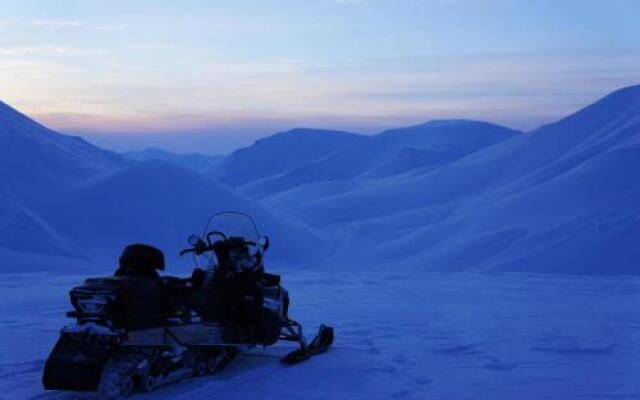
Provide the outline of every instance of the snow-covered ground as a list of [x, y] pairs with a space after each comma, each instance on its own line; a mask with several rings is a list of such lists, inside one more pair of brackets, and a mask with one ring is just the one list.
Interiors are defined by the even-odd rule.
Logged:
[[[593, 277], [560, 275], [451, 273], [447, 274], [410, 273], [378, 268], [376, 273], [350, 272], [345, 268], [344, 272], [285, 271], [284, 282], [292, 294], [292, 315], [305, 324], [308, 335], [321, 322], [331, 323], [336, 329], [336, 346], [326, 354], [296, 366], [286, 368], [277, 361], [288, 349], [277, 347], [256, 350], [235, 360], [226, 370], [216, 376], [189, 380], [134, 398], [165, 399], [393, 399], [640, 399], [640, 277]], [[79, 397], [68, 393], [43, 392], [40, 383], [43, 363], [57, 336], [57, 329], [65, 323], [64, 311], [68, 309], [67, 291], [80, 281], [82, 277], [41, 274], [8, 274], [0, 276], [0, 399], [49, 398], [66, 399]]]

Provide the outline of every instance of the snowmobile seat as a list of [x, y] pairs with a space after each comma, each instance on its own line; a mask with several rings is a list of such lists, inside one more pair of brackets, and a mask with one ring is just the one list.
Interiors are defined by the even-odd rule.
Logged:
[[[162, 251], [152, 246], [144, 244], [131, 244], [124, 249], [119, 259], [119, 267], [114, 275], [124, 279], [124, 289], [126, 301], [125, 309], [129, 312], [139, 315], [144, 314], [157, 314], [162, 313], [164, 308], [172, 303], [173, 294], [170, 285], [161, 278], [157, 271], [165, 268], [164, 255]], [[144, 320], [130, 323], [132, 328], [140, 328], [158, 321]]]

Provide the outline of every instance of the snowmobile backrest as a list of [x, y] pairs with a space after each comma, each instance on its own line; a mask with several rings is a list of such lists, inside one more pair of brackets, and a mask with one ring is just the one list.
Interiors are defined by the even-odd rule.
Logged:
[[145, 275], [149, 274], [154, 275], [156, 270], [164, 270], [165, 266], [164, 256], [163, 252], [153, 246], [142, 244], [133, 244], [126, 247], [123, 251], [119, 259], [119, 268], [115, 275]]

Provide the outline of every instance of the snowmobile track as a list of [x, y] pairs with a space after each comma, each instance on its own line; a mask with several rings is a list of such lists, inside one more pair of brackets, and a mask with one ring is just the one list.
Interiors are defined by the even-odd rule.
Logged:
[[[285, 372], [287, 367], [271, 360], [263, 365], [255, 366], [243, 365], [247, 359], [255, 359], [258, 354], [246, 354], [239, 357], [226, 373], [231, 377], [228, 378], [223, 376], [224, 373], [207, 377], [196, 377], [192, 379], [186, 379], [179, 384], [166, 387], [166, 392], [181, 389], [185, 390], [181, 386], [196, 383], [198, 385], [174, 395], [171, 398], [178, 400], [189, 400], [210, 399], [212, 394], [233, 387], [265, 377], [270, 376], [278, 375]], [[164, 392], [161, 387], [158, 392]]]

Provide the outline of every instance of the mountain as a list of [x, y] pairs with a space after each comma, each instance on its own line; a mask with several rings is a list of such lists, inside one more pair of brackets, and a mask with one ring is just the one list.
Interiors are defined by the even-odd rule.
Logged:
[[102, 149], [87, 142], [80, 137], [64, 135], [53, 131], [36, 122], [4, 103], [0, 101], [0, 148], [2, 152], [0, 159], [0, 171], [2, 178], [1, 188], [29, 204], [41, 204], [80, 180], [91, 176], [126, 164], [124, 160], [115, 153]]
[[[367, 175], [375, 177], [382, 176], [389, 176], [425, 166], [437, 167], [452, 162], [476, 151], [514, 137], [522, 132], [485, 122], [465, 120], [436, 120], [419, 125], [385, 131], [380, 134], [378, 140], [378, 146], [386, 150], [383, 162], [378, 162]], [[394, 154], [390, 157], [392, 148]]]
[[135, 161], [162, 160], [193, 171], [207, 175], [212, 174], [215, 169], [223, 158], [221, 155], [211, 155], [195, 153], [183, 154], [179, 154], [157, 148], [147, 148], [142, 150], [123, 153], [122, 156], [128, 160]]
[[437, 121], [367, 136], [330, 131], [294, 130], [269, 137], [225, 157], [214, 172], [197, 173], [181, 166], [171, 154], [160, 153], [170, 162], [157, 160], [130, 161], [78, 139], [53, 132], [4, 105], [1, 111], [0, 156], [3, 178], [0, 188], [0, 256], [11, 266], [32, 268], [39, 262], [76, 260], [79, 267], [114, 259], [126, 242], [145, 241], [165, 249], [172, 264], [178, 263], [175, 256], [188, 234], [199, 231], [210, 213], [232, 209], [253, 214], [262, 230], [273, 237], [272, 258], [285, 264], [315, 261], [321, 268], [392, 268], [418, 273], [428, 270], [499, 270], [556, 273], [597, 274], [638, 274], [640, 223], [640, 92], [640, 85], [622, 89], [563, 119], [526, 133], [482, 122], [462, 120]]
[[234, 187], [266, 177], [281, 173], [304, 162], [315, 160], [332, 152], [341, 147], [361, 142], [365, 137], [356, 134], [339, 131], [312, 129], [295, 129], [279, 133], [257, 141], [253, 145], [234, 151], [224, 159], [216, 176], [220, 181]]
[[145, 161], [118, 170], [93, 180], [53, 202], [43, 215], [64, 235], [85, 249], [85, 254], [100, 254], [114, 258], [125, 245], [134, 242], [150, 243], [166, 251], [168, 257], [174, 258], [181, 249], [187, 246], [186, 238], [193, 233], [200, 234], [209, 216], [220, 211], [242, 211], [252, 216], [262, 231], [273, 239], [272, 256], [280, 260], [299, 260], [313, 258], [322, 250], [321, 239], [314, 233], [300, 224], [283, 219], [268, 211], [253, 201], [242, 198], [226, 187], [210, 179], [163, 161]]
[[77, 255], [71, 243], [52, 226], [41, 214], [51, 201], [58, 198], [86, 180], [120, 167], [124, 166], [128, 163], [115, 153], [99, 148], [78, 137], [60, 134], [45, 127], [4, 103], [0, 103], [0, 248], [40, 254], [57, 254], [67, 256]]
[[76, 256], [70, 242], [56, 231], [49, 223], [41, 218], [36, 211], [14, 196], [9, 190], [0, 191], [0, 248], [10, 249], [37, 254], [57, 254], [69, 256]]
[[270, 206], [286, 208], [296, 207], [295, 213], [309, 220], [348, 227], [366, 243], [377, 243], [373, 256], [401, 263], [427, 266], [434, 269], [498, 269], [547, 272], [595, 273], [637, 273], [640, 254], [637, 239], [640, 227], [640, 177], [636, 172], [640, 166], [640, 85], [617, 91], [588, 107], [564, 119], [482, 150], [440, 168], [415, 175], [399, 176], [324, 197], [281, 196], [269, 200]]
[[[314, 182], [333, 181], [358, 178], [378, 178], [406, 172], [419, 167], [433, 167], [443, 165], [486, 147], [508, 139], [521, 132], [484, 122], [461, 120], [442, 120], [404, 128], [389, 130], [377, 135], [362, 138], [356, 143], [341, 147], [323, 157], [300, 164], [284, 173], [253, 182], [242, 188], [243, 193], [258, 197], [263, 197]], [[409, 151], [414, 155], [421, 154], [415, 158], [408, 158]]]
[[64, 135], [48, 129], [3, 103], [0, 108], [0, 254], [4, 261], [3, 270], [67, 270], [78, 268], [104, 268], [104, 262], [112, 266], [123, 246], [133, 242], [145, 242], [156, 245], [165, 250], [169, 261], [177, 261], [177, 253], [185, 245], [188, 234], [200, 232], [210, 215], [226, 210], [243, 211], [254, 216], [263, 232], [272, 237], [271, 259], [280, 262], [302, 262], [316, 258], [325, 251], [324, 239], [316, 232], [301, 224], [281, 217], [251, 200], [243, 198], [212, 179], [165, 161], [133, 161], [90, 144], [80, 138]]

